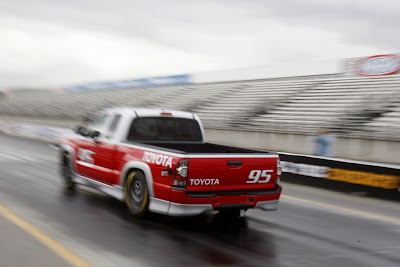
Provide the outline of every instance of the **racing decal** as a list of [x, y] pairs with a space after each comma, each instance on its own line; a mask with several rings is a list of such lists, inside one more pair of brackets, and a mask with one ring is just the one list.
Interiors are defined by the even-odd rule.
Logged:
[[189, 179], [190, 181], [190, 185], [196, 185], [194, 186], [203, 185], [219, 185], [219, 179]]
[[268, 173], [273, 173], [273, 170], [252, 170], [249, 175], [248, 178], [250, 180], [245, 182], [248, 183], [267, 183], [269, 182], [271, 178], [271, 174]]
[[85, 149], [79, 148], [78, 153], [78, 157], [81, 161], [89, 163], [94, 164], [94, 159], [91, 157], [96, 153], [88, 149]]
[[149, 152], [145, 151], [143, 155], [142, 160], [148, 163], [151, 163], [159, 165], [166, 167], [172, 168], [172, 158], [173, 157], [160, 154]]

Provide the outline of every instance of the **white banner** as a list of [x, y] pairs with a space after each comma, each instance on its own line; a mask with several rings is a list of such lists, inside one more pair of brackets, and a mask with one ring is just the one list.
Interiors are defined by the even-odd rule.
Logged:
[[48, 141], [56, 143], [60, 142], [62, 136], [71, 132], [71, 130], [66, 128], [45, 125], [41, 125], [28, 123], [5, 121], [0, 120], [0, 131], [1, 131], [7, 134], [26, 137], [34, 138]]

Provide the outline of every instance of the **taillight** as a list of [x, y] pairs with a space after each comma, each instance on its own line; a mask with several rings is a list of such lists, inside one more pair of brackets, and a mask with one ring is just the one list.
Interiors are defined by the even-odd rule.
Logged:
[[277, 171], [276, 184], [279, 184], [281, 173], [282, 175], [282, 168], [281, 163], [279, 158], [277, 158]]
[[173, 183], [172, 181], [173, 186], [185, 187], [186, 185], [187, 178], [188, 174], [188, 159], [181, 159], [177, 164], [175, 170], [173, 174]]

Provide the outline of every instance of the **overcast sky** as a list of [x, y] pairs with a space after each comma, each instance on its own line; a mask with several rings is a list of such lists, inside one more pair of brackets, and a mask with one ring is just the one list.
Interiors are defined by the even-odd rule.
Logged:
[[28, 86], [58, 86], [88, 82], [140, 78], [178, 74], [282, 64], [295, 64], [299, 62], [373, 55], [400, 52], [400, 37], [398, 28], [400, 24], [400, 1], [392, 0], [238, 0], [167, 0], [161, 1], [111, 0], [0, 0], [0, 88]]

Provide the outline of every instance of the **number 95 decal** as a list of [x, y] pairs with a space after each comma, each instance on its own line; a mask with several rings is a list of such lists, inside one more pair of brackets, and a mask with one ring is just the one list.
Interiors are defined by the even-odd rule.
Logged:
[[273, 170], [252, 170], [249, 175], [248, 179], [250, 180], [245, 182], [248, 183], [267, 183], [269, 182], [271, 178], [271, 174], [268, 173], [273, 173]]

